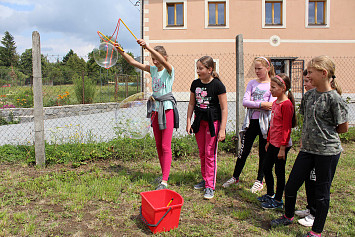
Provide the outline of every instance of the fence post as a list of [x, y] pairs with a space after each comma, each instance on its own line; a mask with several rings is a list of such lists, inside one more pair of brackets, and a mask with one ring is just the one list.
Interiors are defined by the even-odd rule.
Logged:
[[128, 97], [129, 92], [128, 94], [129, 90], [128, 92], [128, 75], [125, 75], [125, 92], [126, 90], [125, 94], [126, 92], [125, 98]]
[[45, 166], [45, 149], [44, 130], [44, 126], [43, 103], [42, 85], [41, 62], [40, 37], [39, 32], [35, 31], [32, 34], [32, 53], [33, 75], [33, 83], [34, 105], [34, 118], [35, 140], [35, 153], [36, 165], [41, 166]]
[[240, 145], [239, 131], [241, 130], [238, 128], [242, 125], [244, 118], [245, 114], [245, 110], [242, 104], [244, 93], [244, 70], [243, 49], [243, 36], [244, 35], [240, 34], [236, 36], [236, 135], [238, 138], [238, 140], [236, 148], [236, 154], [238, 154], [238, 152]]
[[114, 99], [115, 97], [115, 102], [117, 102], [118, 98], [119, 87], [118, 76], [116, 72], [115, 74], [115, 94]]
[[82, 71], [82, 94], [83, 92], [82, 97], [82, 104], [85, 104], [85, 84], [84, 79], [85, 81], [84, 76], [84, 71]]

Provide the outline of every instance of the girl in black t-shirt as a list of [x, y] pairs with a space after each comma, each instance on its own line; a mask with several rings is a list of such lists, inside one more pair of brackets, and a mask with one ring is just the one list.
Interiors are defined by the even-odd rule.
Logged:
[[[199, 78], [193, 81], [190, 88], [190, 99], [187, 114], [187, 125], [186, 130], [188, 134], [195, 133], [195, 135], [199, 150], [199, 154], [201, 161], [201, 172], [203, 180], [194, 186], [195, 189], [205, 189], [204, 199], [209, 199], [213, 198], [216, 181], [217, 167], [217, 143], [225, 139], [225, 134], [228, 111], [227, 110], [227, 97], [225, 87], [214, 68], [213, 58], [209, 56], [204, 56], [197, 61], [196, 65]], [[195, 113], [194, 121], [192, 125], [191, 124], [192, 113]]]

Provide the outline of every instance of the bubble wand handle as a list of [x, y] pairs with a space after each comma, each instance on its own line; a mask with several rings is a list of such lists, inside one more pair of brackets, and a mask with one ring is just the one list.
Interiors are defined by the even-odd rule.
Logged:
[[125, 26], [133, 36], [136, 40], [138, 40], [136, 36], [134, 34], [125, 23], [120, 17], [120, 20]]

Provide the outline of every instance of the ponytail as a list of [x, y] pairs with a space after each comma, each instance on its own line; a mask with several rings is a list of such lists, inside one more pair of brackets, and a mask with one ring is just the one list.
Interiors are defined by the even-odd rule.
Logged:
[[213, 69], [212, 73], [212, 77], [217, 79], [220, 80], [219, 74], [215, 71]]
[[331, 88], [336, 90], [339, 95], [343, 94], [342, 93], [342, 89], [341, 88], [335, 79], [336, 78], [335, 75], [333, 75], [330, 82]]
[[291, 93], [291, 89], [289, 89], [288, 93], [287, 91], [287, 96], [290, 101], [291, 101], [293, 105], [293, 109], [294, 111], [293, 110], [292, 124], [292, 128], [295, 128], [297, 124], [297, 119], [295, 107], [295, 101], [292, 91]]

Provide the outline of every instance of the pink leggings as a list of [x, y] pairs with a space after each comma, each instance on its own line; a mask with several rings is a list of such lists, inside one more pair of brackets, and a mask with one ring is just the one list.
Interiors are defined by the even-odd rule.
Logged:
[[172, 160], [172, 156], [171, 145], [172, 137], [174, 126], [174, 114], [172, 109], [170, 109], [165, 111], [166, 117], [166, 129], [162, 130], [159, 129], [158, 120], [158, 113], [154, 111], [154, 114], [152, 118], [152, 124], [156, 145], [158, 155], [161, 167], [163, 180], [168, 181], [171, 166]]
[[220, 124], [218, 120], [214, 122], [215, 134], [217, 134], [213, 137], [211, 137], [208, 122], [201, 119], [199, 131], [195, 135], [199, 150], [199, 154], [201, 162], [201, 172], [203, 179], [205, 182], [205, 187], [215, 189], [217, 170], [217, 150], [218, 144], [217, 140]]

